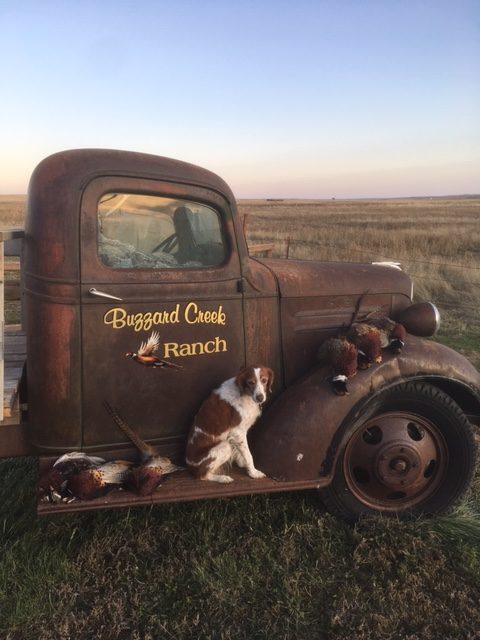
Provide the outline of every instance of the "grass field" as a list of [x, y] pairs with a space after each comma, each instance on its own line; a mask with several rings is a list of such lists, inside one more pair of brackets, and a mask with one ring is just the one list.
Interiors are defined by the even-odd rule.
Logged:
[[[452, 514], [441, 518], [405, 523], [383, 518], [366, 518], [350, 527], [324, 511], [315, 492], [284, 494], [36, 519], [34, 497], [36, 467], [34, 459], [0, 460], [0, 638], [7, 640], [95, 639], [155, 640], [160, 639], [387, 640], [472, 640], [480, 638], [480, 477], [478, 473], [469, 498]], [[290, 257], [337, 259], [399, 259], [416, 278], [416, 295], [443, 301], [439, 305], [446, 320], [438, 339], [464, 351], [480, 365], [479, 289], [479, 200], [404, 200], [363, 202], [240, 202], [241, 214], [248, 213], [247, 232], [250, 242], [274, 241], [279, 255], [286, 254], [288, 237]], [[0, 218], [15, 226], [22, 222], [23, 205], [20, 199], [7, 206], [0, 198]]]
[[1, 486], [0, 637], [39, 640], [82, 638], [161, 639], [165, 638], [280, 639], [453, 639], [477, 639], [480, 626], [480, 541], [478, 521], [473, 516], [480, 508], [478, 483], [469, 505], [450, 517], [406, 524], [372, 517], [350, 527], [324, 512], [314, 493], [276, 495], [111, 512], [56, 517], [48, 520], [35, 520], [33, 499], [35, 466], [31, 460], [14, 462], [0, 461]]
[[24, 223], [26, 207], [26, 195], [0, 195], [0, 223], [3, 228], [18, 227], [23, 227]]
[[401, 263], [402, 267], [413, 279], [415, 300], [431, 300], [440, 308], [442, 319], [442, 328], [438, 338], [449, 345], [461, 350], [479, 366], [480, 336], [480, 198], [424, 199], [326, 201], [240, 201], [240, 212], [246, 221], [245, 226], [249, 244], [274, 242], [276, 257], [361, 262], [392, 260]]

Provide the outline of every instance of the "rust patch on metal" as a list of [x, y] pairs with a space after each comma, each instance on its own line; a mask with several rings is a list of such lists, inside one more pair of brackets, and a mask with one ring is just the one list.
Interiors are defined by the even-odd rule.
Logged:
[[[270, 476], [285, 478], [290, 481], [317, 478], [322, 474], [322, 466], [338, 428], [356, 405], [390, 385], [409, 379], [431, 379], [433, 384], [435, 379], [458, 381], [471, 389], [471, 393], [480, 403], [480, 374], [466, 358], [446, 346], [409, 335], [401, 355], [395, 356], [386, 353], [383, 363], [366, 370], [360, 371], [349, 382], [349, 396], [336, 396], [332, 393], [328, 380], [328, 371], [324, 368], [318, 368], [285, 391], [265, 414], [252, 431], [251, 444], [252, 453], [260, 468]], [[298, 452], [305, 453], [300, 465], [296, 459]]]

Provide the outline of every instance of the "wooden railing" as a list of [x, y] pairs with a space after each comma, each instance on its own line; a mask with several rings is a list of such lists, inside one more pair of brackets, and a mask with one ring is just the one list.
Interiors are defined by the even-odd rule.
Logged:
[[275, 247], [274, 243], [265, 243], [261, 244], [248, 245], [248, 250], [250, 255], [257, 255], [261, 253], [265, 253], [270, 258], [273, 251]]
[[[24, 238], [24, 229], [5, 229], [0, 231], [0, 389], [4, 398], [4, 402], [0, 402], [0, 421], [3, 421], [5, 416], [4, 408], [5, 402], [5, 312], [5, 294], [6, 288], [5, 273], [9, 268], [8, 263], [5, 263], [4, 252], [4, 241]], [[16, 261], [12, 264], [18, 264], [18, 268], [13, 266], [13, 270], [20, 270], [20, 263]]]

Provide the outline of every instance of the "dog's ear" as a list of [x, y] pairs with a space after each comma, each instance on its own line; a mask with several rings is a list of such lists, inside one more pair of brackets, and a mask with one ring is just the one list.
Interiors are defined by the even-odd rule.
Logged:
[[275, 375], [273, 370], [269, 368], [266, 368], [267, 377], [268, 377], [267, 387], [267, 391], [271, 394]]
[[235, 381], [237, 385], [242, 392], [246, 390], [246, 383], [248, 375], [248, 371], [246, 367], [242, 367], [238, 373], [235, 379]]

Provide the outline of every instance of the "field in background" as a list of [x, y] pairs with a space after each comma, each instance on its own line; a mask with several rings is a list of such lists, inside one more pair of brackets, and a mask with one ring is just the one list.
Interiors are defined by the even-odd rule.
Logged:
[[478, 365], [480, 360], [476, 352], [480, 350], [480, 198], [427, 199], [292, 201], [243, 200], [238, 205], [244, 219], [249, 244], [271, 242], [275, 245], [274, 256], [292, 258], [360, 262], [383, 261], [398, 261], [414, 281], [415, 300], [431, 300], [440, 308], [442, 319], [442, 328], [439, 339], [467, 352]]
[[[249, 244], [274, 243], [274, 256], [304, 259], [362, 262], [393, 260], [401, 263], [402, 267], [414, 280], [414, 295], [416, 300], [430, 300], [440, 308], [442, 322], [441, 330], [436, 339], [461, 351], [480, 368], [480, 197], [456, 198], [423, 198], [368, 200], [240, 200], [238, 204]], [[0, 196], [0, 226], [22, 227], [24, 223], [26, 195]], [[7, 304], [7, 320], [14, 320], [17, 312], [14, 305]]]
[[[0, 637], [9, 640], [67, 640], [71, 638], [130, 640], [185, 639], [258, 640], [373, 640], [477, 640], [480, 627], [480, 474], [466, 502], [448, 517], [406, 523], [384, 518], [365, 518], [352, 528], [325, 512], [314, 491], [90, 513], [38, 519], [35, 514], [36, 463], [33, 459], [0, 460]], [[286, 256], [288, 237], [290, 258], [367, 260], [398, 259], [415, 280], [417, 296], [436, 299], [447, 319], [439, 339], [465, 351], [480, 365], [479, 286], [480, 200], [404, 200], [400, 201], [316, 202], [240, 202], [241, 215], [248, 213], [247, 234], [251, 243], [275, 241], [277, 255]], [[22, 226], [25, 197], [0, 197], [0, 220], [6, 226]]]
[[[416, 300], [429, 300], [439, 306], [443, 325], [436, 339], [462, 352], [480, 368], [480, 197], [456, 198], [425, 198], [366, 200], [240, 200], [238, 204], [249, 244], [274, 243], [274, 257], [358, 262], [385, 261], [398, 261], [414, 281], [414, 295]], [[4, 227], [20, 227], [24, 225], [26, 195], [0, 196], [0, 225]], [[16, 321], [19, 312], [14, 304], [8, 303], [6, 307], [7, 321]]]
[[24, 223], [26, 207], [26, 195], [0, 195], [0, 225], [2, 228], [19, 227], [23, 227]]

